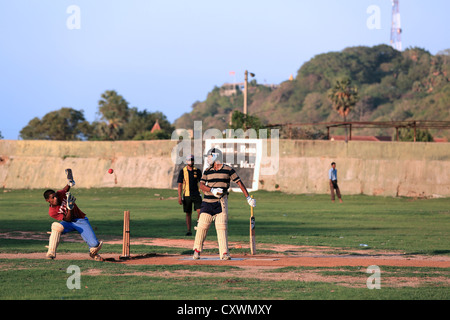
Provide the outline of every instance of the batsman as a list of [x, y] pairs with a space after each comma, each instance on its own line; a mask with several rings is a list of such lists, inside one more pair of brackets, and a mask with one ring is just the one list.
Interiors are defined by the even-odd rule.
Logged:
[[204, 196], [201, 207], [200, 214], [196, 230], [193, 259], [200, 259], [200, 255], [203, 249], [203, 245], [207, 235], [208, 230], [212, 222], [215, 221], [215, 225], [219, 248], [219, 257], [222, 261], [231, 259], [228, 248], [228, 236], [227, 232], [228, 218], [228, 190], [230, 186], [231, 180], [238, 185], [246, 198], [249, 205], [255, 207], [257, 201], [249, 196], [247, 189], [234, 169], [227, 165], [223, 164], [223, 155], [220, 149], [216, 148], [211, 148], [206, 155], [208, 167], [204, 172], [200, 181], [200, 188], [203, 192]]
[[49, 189], [44, 192], [44, 198], [49, 204], [49, 215], [60, 222], [52, 222], [48, 250], [46, 257], [49, 259], [56, 259], [56, 250], [60, 241], [61, 235], [69, 232], [76, 231], [80, 234], [84, 241], [88, 244], [90, 257], [98, 261], [104, 261], [98, 253], [102, 246], [102, 242], [98, 241], [86, 215], [79, 208], [75, 202], [76, 200], [74, 196], [70, 193], [70, 188], [75, 185], [72, 174], [71, 169], [67, 169], [66, 172], [69, 182], [62, 190], [56, 191]]

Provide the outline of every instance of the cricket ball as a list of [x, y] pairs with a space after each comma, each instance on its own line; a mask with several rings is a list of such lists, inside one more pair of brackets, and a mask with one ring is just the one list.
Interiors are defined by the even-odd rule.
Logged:
[[109, 169], [108, 172], [110, 174], [111, 174], [115, 171], [113, 169]]

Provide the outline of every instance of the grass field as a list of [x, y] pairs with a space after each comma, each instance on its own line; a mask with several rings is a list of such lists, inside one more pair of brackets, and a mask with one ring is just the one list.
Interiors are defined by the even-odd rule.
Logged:
[[[446, 300], [450, 298], [448, 283], [450, 268], [414, 267], [384, 267], [382, 278], [408, 279], [427, 278], [426, 282], [395, 287], [383, 286], [381, 290], [369, 290], [366, 286], [353, 287], [327, 281], [305, 281], [276, 279], [283, 273], [303, 275], [315, 272], [323, 276], [360, 277], [364, 283], [368, 276], [361, 267], [321, 268], [298, 266], [267, 270], [267, 280], [228, 276], [224, 278], [224, 274], [238, 272], [241, 268], [234, 266], [197, 266], [133, 265], [85, 260], [48, 260], [16, 258], [2, 258], [0, 262], [0, 300], [50, 299], [153, 300], [246, 300], [331, 300], [366, 299], [389, 300]], [[373, 252], [395, 252], [407, 255], [424, 255], [428, 257], [449, 257], [450, 199], [419, 199], [360, 196], [344, 196], [344, 204], [332, 203], [327, 195], [293, 195], [276, 192], [253, 192], [257, 205], [255, 211], [257, 226], [257, 244], [267, 244], [265, 253], [270, 253], [270, 244], [290, 245], [345, 250], [369, 250]], [[122, 235], [123, 211], [130, 210], [132, 239], [142, 237], [177, 239], [186, 239], [184, 214], [176, 199], [176, 191], [148, 189], [74, 189], [73, 193], [77, 199], [77, 204], [86, 213], [99, 239], [120, 239]], [[4, 190], [0, 194], [0, 239], [0, 253], [20, 253], [45, 252], [46, 239], [22, 239], [4, 235], [44, 233], [48, 231], [53, 220], [48, 216], [48, 207], [42, 196], [43, 190]], [[229, 202], [229, 242], [248, 242], [248, 222], [250, 210], [242, 194], [232, 193]], [[176, 254], [190, 256], [192, 251], [181, 248], [133, 245], [132, 254], [143, 254], [151, 252]], [[69, 290], [65, 283], [70, 275], [66, 269], [71, 265], [77, 265], [82, 271], [82, 287], [78, 290]], [[62, 241], [57, 252], [88, 252], [85, 243]], [[121, 244], [105, 244], [101, 253], [121, 253]], [[232, 248], [231, 254], [245, 253], [249, 250]], [[216, 240], [213, 226], [208, 235], [208, 240]], [[203, 277], [189, 275], [195, 271], [208, 273]], [[185, 277], [178, 276], [183, 272], [187, 273]]]

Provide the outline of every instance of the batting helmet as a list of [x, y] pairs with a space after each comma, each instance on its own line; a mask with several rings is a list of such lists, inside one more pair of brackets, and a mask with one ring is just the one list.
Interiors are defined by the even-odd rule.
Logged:
[[[206, 155], [208, 164], [212, 165], [214, 162], [218, 161], [222, 163], [223, 161], [223, 155], [221, 150], [215, 147], [209, 150]], [[212, 157], [209, 157], [210, 156]]]

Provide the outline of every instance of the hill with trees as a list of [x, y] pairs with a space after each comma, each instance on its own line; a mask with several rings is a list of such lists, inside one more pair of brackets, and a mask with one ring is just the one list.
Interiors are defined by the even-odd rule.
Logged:
[[[317, 55], [301, 66], [294, 79], [285, 81], [276, 88], [272, 88], [259, 84], [254, 80], [249, 83], [248, 96], [248, 113], [256, 116], [265, 124], [307, 123], [343, 121], [342, 117], [333, 106], [329, 93], [338, 81], [350, 80], [357, 90], [357, 99], [346, 116], [346, 121], [394, 121], [417, 120], [450, 120], [450, 49], [434, 55], [421, 48], [411, 48], [401, 52], [385, 44], [372, 47], [351, 47], [338, 52], [331, 52]], [[243, 101], [243, 92], [237, 88], [237, 93], [229, 96], [223, 94], [221, 88], [215, 87], [207, 96], [205, 101], [197, 101], [192, 106], [192, 111], [184, 114], [173, 123], [176, 128], [192, 129], [194, 120], [203, 120], [203, 127], [214, 127], [222, 130], [229, 127], [232, 113], [236, 110], [242, 111]], [[450, 138], [450, 130], [439, 131], [434, 130], [433, 135]], [[383, 128], [374, 133], [372, 128], [371, 135], [392, 134]]]
[[[131, 140], [170, 139], [174, 129], [193, 129], [194, 120], [202, 121], [204, 130], [211, 128], [221, 129], [247, 127], [262, 128], [269, 125], [282, 124], [345, 121], [387, 121], [430, 120], [450, 121], [450, 48], [435, 55], [421, 48], [409, 48], [401, 53], [386, 44], [372, 47], [359, 46], [347, 48], [341, 51], [319, 54], [301, 66], [296, 76], [274, 87], [258, 84], [255, 79], [250, 82], [248, 88], [248, 116], [241, 113], [243, 106], [243, 92], [237, 84], [231, 94], [222, 87], [214, 87], [205, 100], [193, 103], [191, 112], [183, 114], [171, 124], [162, 112], [150, 112], [129, 106], [128, 102], [114, 90], [105, 91], [98, 102], [99, 119], [91, 123], [85, 120], [83, 111], [65, 107], [48, 113], [41, 118], [33, 118], [20, 132], [21, 139], [70, 140]], [[321, 127], [295, 131], [293, 138], [324, 139], [326, 135]], [[450, 140], [450, 130], [432, 130], [420, 133], [424, 140], [432, 141], [433, 137], [443, 137]], [[383, 135], [392, 135], [392, 129], [359, 129], [358, 134]], [[399, 135], [410, 140], [411, 132], [405, 131]], [[159, 130], [151, 132], [156, 122], [159, 126]], [[343, 129], [338, 129], [335, 133], [343, 134]], [[281, 130], [281, 137], [288, 136]]]

